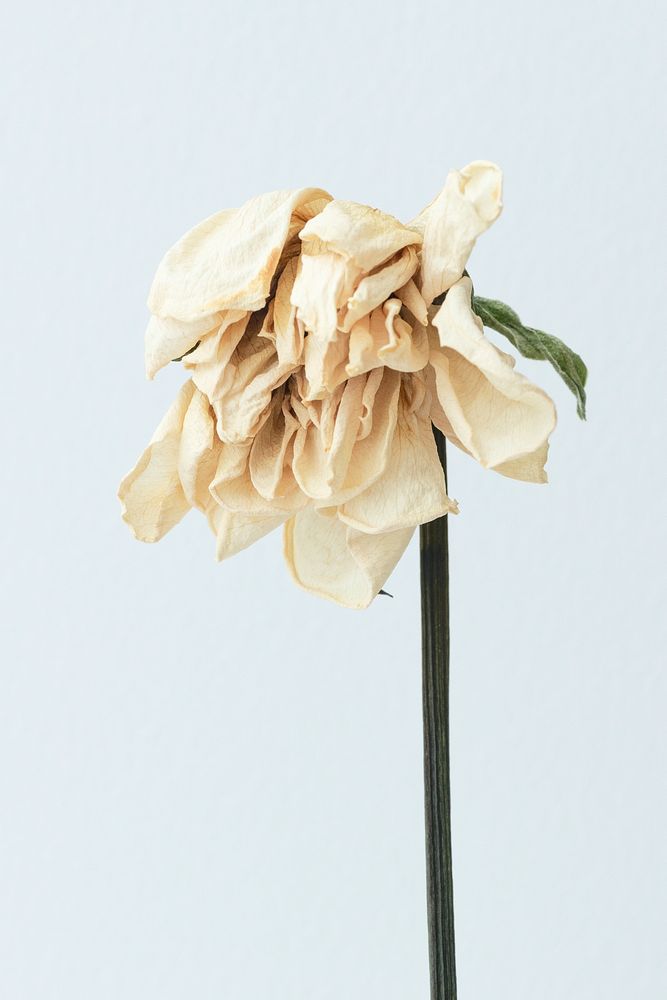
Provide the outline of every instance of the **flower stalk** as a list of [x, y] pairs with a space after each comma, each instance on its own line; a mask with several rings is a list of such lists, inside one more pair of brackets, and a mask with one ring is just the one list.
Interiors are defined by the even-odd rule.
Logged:
[[[456, 1000], [455, 936], [454, 924], [451, 832], [449, 737], [449, 611], [448, 524], [446, 515], [420, 526], [420, 548], [424, 753], [425, 819], [427, 875], [427, 899], [431, 1000]], [[437, 449], [446, 479], [446, 448], [444, 435], [434, 428]]]

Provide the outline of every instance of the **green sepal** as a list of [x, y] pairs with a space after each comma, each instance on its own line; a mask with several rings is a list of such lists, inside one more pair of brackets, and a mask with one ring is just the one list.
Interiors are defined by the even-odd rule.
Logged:
[[581, 357], [556, 337], [539, 330], [524, 325], [515, 311], [502, 302], [473, 295], [472, 308], [486, 326], [505, 336], [522, 355], [530, 359], [547, 360], [553, 367], [576, 397], [578, 414], [581, 419], [586, 419], [586, 396], [585, 387], [587, 376], [587, 368]]

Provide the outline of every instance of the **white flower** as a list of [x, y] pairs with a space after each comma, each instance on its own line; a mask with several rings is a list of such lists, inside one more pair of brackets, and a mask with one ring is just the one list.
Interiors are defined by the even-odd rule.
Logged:
[[192, 230], [169, 251], [159, 267], [148, 301], [152, 314], [146, 337], [146, 366], [150, 378], [171, 359], [181, 359], [191, 375], [136, 466], [120, 485], [123, 516], [139, 539], [156, 542], [193, 506], [203, 511], [217, 537], [217, 558], [225, 559], [283, 523], [285, 557], [294, 580], [305, 589], [350, 607], [368, 607], [399, 559], [417, 525], [458, 510], [447, 494], [433, 436], [433, 424], [483, 465], [514, 478], [543, 483], [548, 437], [556, 422], [551, 399], [514, 370], [514, 361], [488, 341], [471, 305], [471, 282], [463, 273], [476, 238], [494, 221], [501, 209], [500, 170], [490, 163], [476, 163], [450, 174], [441, 195], [408, 226], [369, 206], [335, 200], [319, 189], [272, 193], [253, 199], [239, 210], [219, 213]]

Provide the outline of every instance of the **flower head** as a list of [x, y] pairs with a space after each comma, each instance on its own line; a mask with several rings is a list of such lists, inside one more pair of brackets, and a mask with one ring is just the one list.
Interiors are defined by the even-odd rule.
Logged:
[[433, 436], [433, 425], [483, 465], [514, 478], [543, 483], [548, 437], [555, 424], [555, 409], [548, 396], [515, 371], [513, 359], [490, 343], [472, 306], [472, 284], [464, 271], [476, 239], [500, 215], [502, 177], [493, 163], [477, 162], [450, 174], [440, 195], [409, 226], [369, 206], [339, 200], [316, 188], [256, 197], [238, 210], [217, 213], [184, 236], [163, 258], [149, 295], [151, 317], [146, 336], [146, 369], [151, 379], [170, 360], [180, 360], [191, 374], [137, 464], [120, 485], [124, 518], [141, 541], [157, 541], [193, 506], [204, 512], [216, 536], [218, 559], [227, 558], [283, 523], [285, 557], [292, 576], [304, 588], [350, 607], [366, 607], [378, 592], [407, 545], [416, 525], [458, 510], [448, 495]]

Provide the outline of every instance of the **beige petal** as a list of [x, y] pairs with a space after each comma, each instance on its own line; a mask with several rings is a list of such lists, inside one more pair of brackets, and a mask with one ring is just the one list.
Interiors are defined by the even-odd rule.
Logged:
[[253, 482], [250, 471], [251, 443], [235, 445], [224, 443], [219, 453], [219, 460], [210, 485], [210, 495], [220, 505], [231, 512], [263, 517], [283, 515], [287, 516], [304, 505], [308, 500], [297, 490], [295, 483], [291, 490], [285, 487], [284, 496], [273, 498], [266, 498], [259, 493]]
[[[295, 476], [304, 493], [310, 497], [318, 508], [337, 506], [364, 490], [383, 474], [388, 460], [397, 417], [400, 375], [388, 368], [380, 368], [359, 379], [350, 380], [353, 390], [346, 393], [345, 402], [355, 404], [336, 412], [336, 397], [332, 397], [331, 409], [335, 414], [334, 434], [327, 431], [329, 420], [320, 418], [314, 423], [307, 422], [298, 432], [295, 441], [293, 464]], [[364, 385], [360, 398], [357, 385]], [[327, 407], [328, 402], [316, 405]]]
[[459, 171], [450, 171], [441, 194], [410, 224], [423, 234], [422, 259], [422, 281], [421, 294], [428, 305], [461, 277], [476, 240], [498, 217], [502, 208], [502, 175], [498, 166], [486, 161], [476, 161]]
[[184, 417], [182, 426], [178, 459], [178, 473], [185, 497], [191, 505], [202, 511], [206, 510], [210, 501], [209, 487], [215, 473], [222, 445], [215, 432], [215, 423], [208, 398], [195, 388], [189, 405]]
[[428, 339], [425, 328], [418, 323], [412, 328], [399, 314], [402, 304], [400, 300], [392, 298], [355, 324], [350, 334], [348, 352], [350, 357], [345, 372], [350, 376], [360, 374], [384, 365], [403, 372], [419, 371], [427, 365], [429, 353]]
[[180, 359], [208, 334], [219, 326], [220, 318], [216, 315], [199, 318], [190, 322], [152, 316], [149, 321], [145, 336], [145, 365], [147, 377], [152, 380], [159, 370], [172, 361]]
[[451, 512], [457, 513], [456, 503], [447, 496], [443, 471], [437, 453], [429, 414], [430, 399], [424, 385], [415, 377], [403, 385], [398, 408], [398, 419], [385, 472], [369, 488], [358, 494], [339, 508], [339, 519], [359, 531], [375, 534], [416, 526]]
[[224, 319], [217, 331], [203, 340], [200, 346], [184, 360], [184, 366], [193, 373], [192, 377], [198, 389], [207, 396], [210, 401], [214, 402], [222, 396], [229, 382], [233, 377], [230, 366], [237, 348], [247, 329], [251, 313], [231, 310], [224, 314]]
[[203, 365], [215, 361], [220, 351], [220, 342], [224, 339], [229, 352], [233, 351], [239, 339], [233, 336], [229, 337], [226, 332], [240, 322], [244, 322], [243, 330], [254, 314], [244, 310], [227, 310], [216, 314], [216, 324], [210, 331], [201, 336], [200, 342], [183, 357], [184, 368], [193, 369], [198, 365]]
[[351, 377], [365, 373], [384, 364], [379, 355], [381, 349], [387, 342], [386, 316], [382, 308], [378, 307], [369, 315], [362, 317], [353, 327], [349, 335], [348, 352], [348, 362], [346, 366], [346, 374]]
[[531, 453], [520, 455], [509, 461], [494, 466], [494, 471], [510, 478], [526, 482], [539, 483], [547, 482], [547, 475], [544, 467], [548, 457], [549, 446], [548, 442], [544, 442]]
[[337, 330], [338, 308], [346, 301], [358, 276], [358, 271], [343, 258], [333, 253], [322, 253], [318, 257], [301, 257], [291, 295], [291, 302], [296, 308], [296, 318], [308, 332], [304, 345], [304, 359], [305, 371], [309, 386], [309, 399], [323, 398], [345, 379], [345, 364], [347, 352], [347, 337]]
[[295, 582], [304, 589], [318, 596], [324, 597], [346, 607], [360, 609], [368, 607], [383, 586], [408, 544], [413, 533], [412, 528], [377, 536], [365, 535], [345, 526], [338, 519], [307, 508], [286, 523], [284, 531], [284, 555], [289, 570]]
[[297, 432], [294, 445], [293, 469], [295, 477], [302, 491], [310, 498], [329, 501], [343, 485], [354, 446], [358, 436], [363, 412], [365, 380], [364, 376], [348, 380], [335, 394], [321, 402], [319, 425], [312, 423]]
[[278, 389], [272, 398], [270, 414], [255, 437], [251, 446], [248, 469], [253, 486], [260, 495], [270, 501], [279, 501], [282, 506], [285, 502], [293, 509], [298, 505], [298, 487], [293, 474], [291, 464], [294, 440], [299, 424], [291, 409], [288, 396]]
[[547, 481], [542, 462], [546, 459], [546, 443], [556, 424], [555, 406], [549, 396], [514, 369], [514, 359], [496, 348], [484, 335], [482, 323], [471, 309], [471, 281], [464, 277], [451, 288], [433, 321], [439, 336], [431, 335], [430, 363], [434, 371], [438, 401], [455, 437], [483, 466], [513, 477], [538, 482]]
[[217, 422], [217, 432], [221, 440], [234, 444], [249, 440], [254, 436], [267, 416], [273, 390], [285, 382], [295, 369], [294, 365], [280, 364], [273, 344], [258, 336], [252, 337], [245, 336], [241, 341], [225, 369], [218, 396], [212, 403]]
[[211, 450], [213, 443], [212, 424], [207, 402], [196, 389], [190, 380], [181, 389], [176, 399], [158, 427], [148, 447], [135, 467], [121, 482], [119, 490], [123, 518], [140, 541], [156, 542], [177, 524], [194, 503], [199, 505], [202, 500], [202, 477], [206, 476], [211, 458]]
[[298, 258], [293, 258], [286, 265], [277, 284], [273, 305], [273, 317], [276, 348], [280, 363], [295, 364], [300, 361], [304, 343], [304, 327], [303, 322], [297, 319], [297, 306], [292, 303], [291, 296], [298, 269]]
[[216, 558], [220, 561], [227, 559], [248, 547], [284, 523], [287, 515], [268, 516], [264, 515], [253, 516], [249, 514], [232, 512], [225, 509], [213, 502], [208, 513], [209, 524], [216, 536]]
[[428, 339], [426, 329], [418, 323], [413, 328], [398, 315], [402, 304], [399, 299], [389, 299], [383, 306], [387, 336], [387, 341], [379, 350], [378, 354], [382, 363], [398, 371], [405, 372], [413, 372], [421, 370], [428, 363], [429, 351]]
[[301, 232], [304, 254], [319, 254], [333, 252], [351, 262], [361, 271], [368, 273], [408, 246], [420, 246], [422, 237], [413, 229], [405, 227], [395, 218], [369, 206], [347, 201], [334, 200], [330, 202], [322, 212], [307, 223]]
[[351, 454], [342, 487], [331, 497], [331, 502], [337, 505], [343, 504], [378, 480], [385, 470], [389, 461], [398, 415], [398, 405], [401, 383], [401, 374], [388, 368], [380, 368], [367, 374], [362, 401], [362, 409], [357, 439]]
[[399, 254], [380, 269], [362, 279], [353, 294], [348, 300], [344, 313], [340, 318], [339, 326], [343, 331], [348, 332], [352, 329], [353, 325], [390, 297], [395, 290], [405, 285], [415, 272], [418, 265], [416, 247], [410, 246], [403, 249]]
[[304, 216], [300, 211], [310, 203], [322, 203], [331, 196], [319, 189], [308, 188], [300, 190], [271, 192], [252, 199], [239, 209], [220, 212], [203, 221], [179, 240], [167, 253], [159, 266], [150, 292], [148, 304], [152, 314], [188, 321], [228, 308], [253, 310], [262, 307], [269, 294], [271, 282], [290, 234], [290, 225], [296, 212], [300, 222]]
[[410, 279], [408, 282], [396, 291], [395, 295], [412, 314], [416, 321], [424, 327], [428, 326], [428, 313], [427, 306], [417, 287], [414, 280]]
[[276, 338], [274, 326], [274, 318], [275, 298], [270, 298], [264, 311], [264, 318], [258, 333], [259, 337], [266, 339], [275, 344]]
[[[533, 452], [495, 466], [492, 470], [511, 478], [532, 483], [543, 483], [547, 481], [547, 476], [544, 468], [548, 455], [549, 446], [546, 441]], [[448, 441], [455, 445], [460, 449], [470, 455], [472, 454], [457, 437], [439, 402], [437, 395], [435, 372], [432, 366], [428, 366], [429, 377], [428, 381], [432, 388], [431, 418], [434, 425], [444, 434]]]

